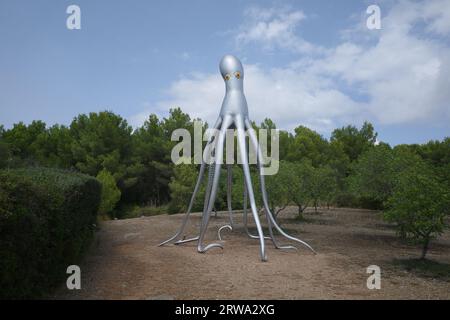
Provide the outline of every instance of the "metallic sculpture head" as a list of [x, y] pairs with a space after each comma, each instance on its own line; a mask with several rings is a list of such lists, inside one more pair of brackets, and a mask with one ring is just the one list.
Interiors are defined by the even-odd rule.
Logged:
[[243, 90], [243, 84], [244, 72], [242, 64], [238, 58], [232, 55], [225, 55], [221, 60], [219, 68], [226, 85], [227, 90], [232, 89], [238, 89]]

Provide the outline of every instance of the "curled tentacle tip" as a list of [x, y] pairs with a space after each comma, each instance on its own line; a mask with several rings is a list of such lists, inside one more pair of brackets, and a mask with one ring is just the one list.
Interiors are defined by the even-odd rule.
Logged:
[[298, 248], [294, 246], [282, 246], [278, 247], [278, 249], [287, 250], [294, 250], [298, 251]]
[[157, 246], [159, 247], [163, 246], [171, 241], [173, 239], [169, 239], [169, 240], [164, 241], [158, 244]]
[[199, 246], [198, 248], [198, 252], [200, 253], [204, 253], [208, 251], [210, 249], [216, 247], [223, 249], [223, 246], [222, 245], [217, 243], [212, 243], [214, 244], [211, 244], [203, 248]]
[[224, 228], [228, 228], [231, 232], [233, 229], [234, 228], [230, 225], [223, 225], [225, 226], [220, 227], [218, 231], [218, 238], [221, 242], [222, 241], [221, 232]]

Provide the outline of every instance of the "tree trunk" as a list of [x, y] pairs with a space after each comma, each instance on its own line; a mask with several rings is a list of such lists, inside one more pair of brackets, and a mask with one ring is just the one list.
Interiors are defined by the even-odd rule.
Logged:
[[430, 239], [429, 236], [427, 236], [424, 243], [422, 250], [422, 253], [420, 259], [425, 259], [426, 254], [428, 251]]
[[280, 212], [286, 208], [286, 206], [282, 206], [284, 207], [279, 207], [277, 211], [275, 207], [272, 212], [276, 213], [275, 214], [275, 218], [277, 218]]
[[275, 219], [276, 220], [278, 216], [279, 210], [277, 212], [276, 207], [272, 208], [269, 208], [270, 210], [273, 214], [273, 216]]
[[297, 204], [298, 208], [298, 218], [301, 220], [303, 220], [303, 217], [302, 212], [303, 212], [301, 204], [299, 204], [301, 205]]

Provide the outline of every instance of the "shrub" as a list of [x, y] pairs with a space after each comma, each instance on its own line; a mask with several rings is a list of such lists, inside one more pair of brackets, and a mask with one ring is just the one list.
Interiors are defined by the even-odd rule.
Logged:
[[100, 214], [107, 214], [111, 213], [114, 209], [121, 196], [121, 192], [117, 186], [114, 178], [108, 170], [103, 169], [97, 176], [97, 180], [102, 184], [101, 201], [99, 211]]
[[[198, 176], [198, 172], [196, 166], [186, 165], [180, 165], [174, 167], [174, 176], [169, 184], [172, 199], [168, 207], [168, 213], [171, 214], [183, 212], [187, 210]], [[199, 191], [194, 202], [193, 211], [198, 211], [203, 209], [203, 200], [205, 192], [205, 182], [208, 178], [208, 170], [205, 170], [204, 182]]]
[[5, 170], [0, 170], [0, 298], [12, 299], [35, 298], [43, 296], [58, 284], [66, 275], [67, 266], [78, 262], [82, 254], [88, 246], [92, 237], [96, 216], [100, 201], [101, 185], [96, 179], [85, 175], [72, 173], [60, 170], [41, 168]]
[[433, 172], [421, 159], [417, 157], [417, 162], [409, 168], [400, 173], [396, 180], [392, 196], [387, 200], [387, 209], [385, 212], [385, 217], [388, 221], [396, 223], [397, 229], [400, 236], [413, 242], [419, 243], [423, 246], [422, 249], [421, 259], [424, 259], [428, 250], [430, 241], [442, 234], [447, 225], [446, 218], [450, 213], [450, 196], [444, 184], [440, 182]]

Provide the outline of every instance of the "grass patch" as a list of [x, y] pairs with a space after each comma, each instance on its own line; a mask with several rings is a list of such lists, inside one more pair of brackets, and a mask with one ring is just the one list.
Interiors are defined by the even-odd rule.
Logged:
[[428, 278], [434, 278], [446, 281], [450, 281], [450, 264], [442, 263], [436, 261], [425, 259], [395, 259], [393, 263], [395, 266], [401, 268], [418, 276]]

